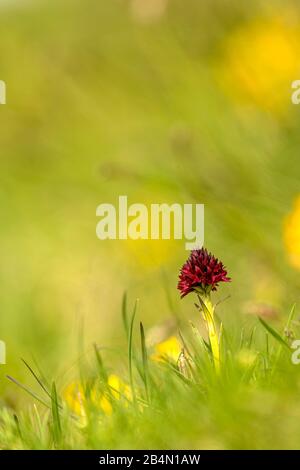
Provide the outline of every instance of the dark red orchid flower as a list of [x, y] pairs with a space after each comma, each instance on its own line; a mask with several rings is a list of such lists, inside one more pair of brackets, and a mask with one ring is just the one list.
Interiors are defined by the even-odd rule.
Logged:
[[232, 280], [227, 276], [227, 272], [222, 262], [221, 262], [205, 249], [201, 248], [192, 251], [188, 259], [181, 269], [179, 277], [178, 288], [181, 293], [181, 297], [183, 297], [195, 290], [201, 290], [205, 292], [212, 290], [216, 290], [219, 282], [228, 282]]

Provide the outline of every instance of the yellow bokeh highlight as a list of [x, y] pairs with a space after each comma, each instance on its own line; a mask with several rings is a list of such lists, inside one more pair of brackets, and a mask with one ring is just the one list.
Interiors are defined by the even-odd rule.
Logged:
[[288, 256], [291, 265], [300, 270], [300, 196], [298, 196], [294, 202], [294, 206], [292, 211], [286, 218], [284, 222], [284, 243]]
[[284, 15], [266, 19], [260, 19], [237, 29], [229, 36], [224, 45], [224, 57], [218, 77], [219, 81], [229, 94], [242, 101], [246, 99], [253, 104], [276, 114], [289, 107], [291, 92], [291, 83], [300, 76], [300, 27], [289, 19], [293, 16]]
[[242, 348], [236, 355], [236, 359], [238, 364], [243, 368], [250, 368], [254, 366], [258, 356], [257, 352], [247, 348]]
[[[174, 217], [172, 212], [170, 218], [170, 239], [162, 239], [162, 228], [163, 222], [161, 214], [159, 221], [159, 238], [154, 240], [151, 236], [151, 226], [153, 222], [152, 217], [152, 204], [164, 204], [171, 205], [177, 202], [173, 200], [169, 194], [162, 191], [158, 192], [156, 186], [150, 185], [144, 188], [144, 192], [138, 192], [131, 194], [128, 198], [128, 207], [135, 203], [143, 204], [147, 210], [147, 215], [138, 217], [142, 224], [147, 227], [147, 233], [148, 237], [145, 239], [140, 238], [136, 239], [132, 239], [129, 235], [127, 239], [122, 241], [122, 255], [126, 260], [126, 264], [129, 264], [135, 269], [141, 268], [142, 272], [150, 272], [171, 262], [178, 251], [184, 247], [184, 233], [182, 233], [182, 240], [178, 240], [174, 239]], [[128, 231], [130, 224], [136, 217], [128, 216]], [[149, 194], [153, 194], [153, 198], [149, 198]]]

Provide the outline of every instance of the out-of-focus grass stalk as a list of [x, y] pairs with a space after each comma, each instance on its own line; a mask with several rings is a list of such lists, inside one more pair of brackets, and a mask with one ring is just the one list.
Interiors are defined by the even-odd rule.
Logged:
[[133, 312], [131, 319], [129, 332], [128, 341], [128, 353], [129, 369], [129, 373], [130, 383], [133, 399], [134, 404], [136, 400], [133, 376], [133, 369], [132, 365], [133, 361], [133, 342], [132, 344], [133, 338], [133, 332], [134, 322], [138, 306], [139, 299], [136, 299]]

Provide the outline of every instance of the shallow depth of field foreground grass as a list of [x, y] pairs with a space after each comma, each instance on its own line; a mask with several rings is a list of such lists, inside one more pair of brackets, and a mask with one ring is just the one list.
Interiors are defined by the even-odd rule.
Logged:
[[[299, 332], [299, 323], [294, 318], [295, 311], [293, 307], [279, 333], [261, 319], [257, 321], [257, 325], [247, 331], [243, 329], [235, 336], [222, 322], [220, 334], [220, 373], [214, 366], [210, 345], [201, 335], [198, 328], [191, 323], [178, 336], [179, 340], [173, 337], [151, 348], [146, 348], [146, 337], [139, 310], [139, 301], [135, 302], [132, 311], [128, 309], [126, 296], [124, 296], [122, 312], [125, 332], [128, 340], [128, 349], [119, 353], [119, 370], [123, 371], [118, 375], [103, 360], [101, 346], [95, 344], [87, 355], [80, 361], [76, 380], [68, 385], [64, 390], [57, 390], [55, 382], [45, 376], [34, 366], [23, 363], [36, 380], [36, 386], [30, 389], [10, 378], [17, 385], [32, 396], [32, 405], [17, 415], [7, 410], [1, 411], [0, 448], [33, 449], [92, 449], [137, 449], [258, 449], [299, 448], [300, 436], [299, 368], [291, 362], [290, 338]], [[222, 305], [218, 309], [221, 317]]]

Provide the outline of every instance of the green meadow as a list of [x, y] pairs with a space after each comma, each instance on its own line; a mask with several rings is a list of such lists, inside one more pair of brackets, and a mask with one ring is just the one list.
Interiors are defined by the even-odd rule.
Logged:
[[[20, 0], [0, 2], [1, 26], [0, 53], [0, 80], [6, 81], [6, 105], [0, 105], [0, 340], [6, 344], [6, 364], [0, 365], [0, 449], [287, 449], [300, 448], [300, 365], [292, 363], [293, 341], [300, 338], [299, 290], [300, 286], [300, 264], [299, 141], [300, 107], [292, 103], [292, 82], [300, 78], [300, 47], [299, 6], [296, 1], [254, 0], [250, 6], [239, 1], [159, 0]], [[129, 204], [142, 203], [150, 210], [151, 204], [205, 204], [205, 247], [225, 265], [232, 282], [222, 283], [212, 295], [220, 354], [219, 372], [201, 305], [193, 292], [181, 299], [177, 287], [179, 271], [189, 255], [184, 240], [98, 240], [96, 208], [104, 202], [117, 206], [119, 195], [126, 195]]]

